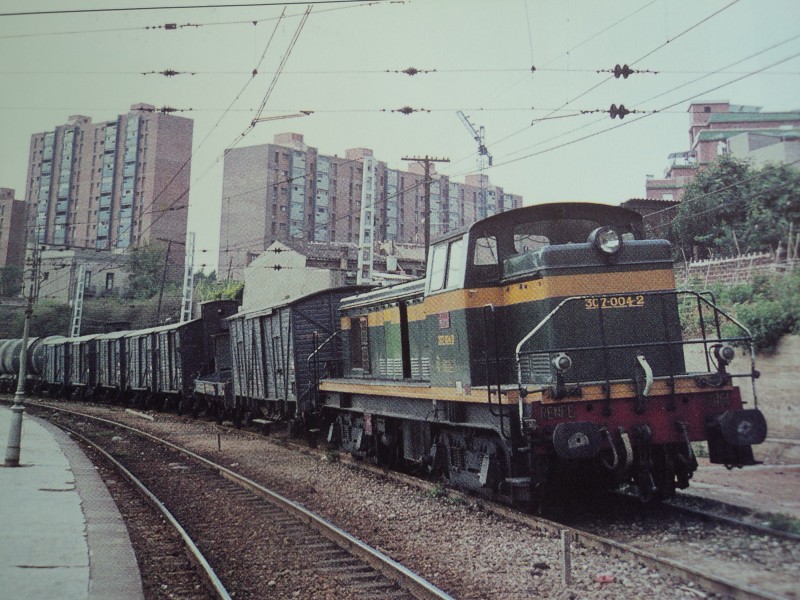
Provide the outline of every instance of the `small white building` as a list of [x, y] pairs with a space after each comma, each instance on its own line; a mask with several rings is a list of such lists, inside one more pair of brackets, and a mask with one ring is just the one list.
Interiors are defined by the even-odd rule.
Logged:
[[[262, 253], [251, 261], [244, 271], [245, 285], [241, 310], [245, 311], [288, 301], [324, 289], [355, 284], [358, 267], [358, 247], [354, 244], [342, 244], [275, 241]], [[405, 247], [381, 248], [375, 253], [373, 276], [376, 285], [387, 285], [423, 276], [425, 271], [424, 250], [422, 246]], [[394, 254], [386, 254], [389, 249]]]

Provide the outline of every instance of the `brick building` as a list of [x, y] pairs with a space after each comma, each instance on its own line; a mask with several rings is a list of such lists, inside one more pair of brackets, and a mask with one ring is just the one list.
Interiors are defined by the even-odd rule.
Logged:
[[733, 105], [727, 102], [692, 103], [688, 111], [690, 115], [689, 149], [668, 155], [671, 162], [661, 180], [648, 176], [646, 184], [646, 198], [650, 200], [680, 201], [686, 187], [694, 178], [698, 170], [714, 162], [719, 156], [731, 156], [752, 160], [756, 165], [771, 161], [789, 163], [800, 159], [800, 111], [782, 112], [762, 112], [761, 107]]
[[[26, 197], [29, 204], [28, 229], [32, 240], [49, 245], [122, 252], [129, 247], [160, 238], [171, 239], [182, 243], [185, 239], [192, 145], [193, 120], [160, 113], [151, 105], [135, 103], [127, 114], [120, 115], [114, 120], [94, 124], [89, 116], [75, 115], [54, 130], [35, 134], [31, 137]], [[183, 249], [176, 246], [172, 258], [173, 265], [183, 265]]]
[[0, 188], [0, 267], [15, 266], [23, 269], [25, 254], [24, 224], [26, 205], [24, 201], [15, 199], [15, 190], [8, 188]]
[[[285, 133], [275, 136], [274, 143], [233, 149], [226, 154], [224, 164], [219, 261], [219, 273], [222, 278], [241, 278], [245, 266], [275, 241], [289, 241], [359, 243], [363, 218], [370, 219], [372, 240], [377, 243], [389, 241], [406, 244], [423, 244], [425, 232], [424, 205], [424, 170], [421, 164], [412, 162], [408, 170], [392, 169], [374, 157], [371, 149], [361, 148], [347, 150], [344, 157], [326, 155], [307, 145], [301, 134]], [[430, 195], [430, 219], [432, 235], [448, 231], [489, 215], [522, 206], [522, 198], [491, 184], [485, 175], [468, 176], [465, 183], [453, 182], [446, 176], [433, 173]]]

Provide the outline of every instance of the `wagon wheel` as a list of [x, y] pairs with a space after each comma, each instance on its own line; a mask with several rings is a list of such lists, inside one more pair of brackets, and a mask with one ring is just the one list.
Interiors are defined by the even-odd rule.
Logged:
[[197, 418], [199, 410], [198, 401], [196, 394], [192, 392], [189, 402], [189, 413], [192, 418]]

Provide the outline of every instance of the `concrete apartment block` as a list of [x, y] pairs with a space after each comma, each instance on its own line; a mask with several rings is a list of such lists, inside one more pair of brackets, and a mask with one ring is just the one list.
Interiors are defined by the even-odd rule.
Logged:
[[[374, 243], [423, 244], [426, 221], [424, 206], [424, 169], [419, 162], [410, 161], [406, 170], [390, 168], [387, 163], [376, 159], [371, 148], [346, 149], [344, 157], [323, 154], [307, 144], [300, 133], [283, 133], [275, 136], [274, 143], [233, 149], [225, 155], [220, 233], [219, 277], [241, 279], [245, 267], [275, 241], [359, 244], [361, 214], [368, 210], [374, 221]], [[522, 205], [522, 198], [490, 183], [486, 175], [468, 176], [465, 183], [455, 182], [433, 170], [430, 191], [430, 223], [432, 236], [464, 226], [486, 216]], [[369, 170], [365, 173], [365, 163], [376, 164], [374, 173]]]

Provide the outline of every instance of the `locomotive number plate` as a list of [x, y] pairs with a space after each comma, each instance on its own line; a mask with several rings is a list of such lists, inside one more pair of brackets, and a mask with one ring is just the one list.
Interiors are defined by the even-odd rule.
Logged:
[[598, 298], [588, 298], [584, 299], [585, 309], [590, 310], [601, 308], [605, 309], [610, 308], [628, 308], [643, 307], [645, 303], [644, 295], [629, 295], [609, 296]]

